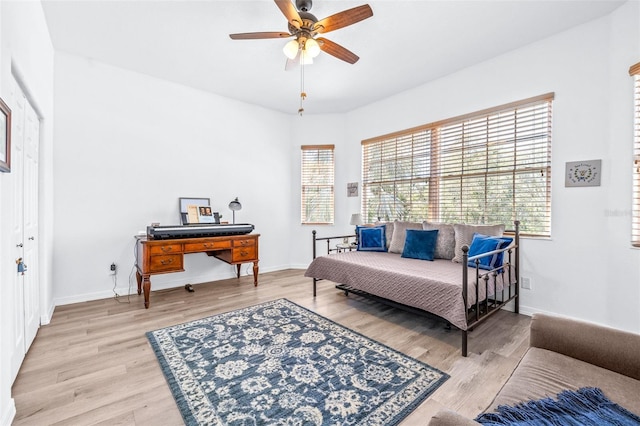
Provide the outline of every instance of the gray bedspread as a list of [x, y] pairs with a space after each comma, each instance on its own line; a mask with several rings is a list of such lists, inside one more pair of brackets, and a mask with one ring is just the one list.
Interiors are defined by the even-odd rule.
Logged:
[[[447, 320], [455, 326], [463, 330], [467, 329], [466, 311], [462, 294], [462, 265], [449, 260], [439, 259], [432, 261], [404, 258], [394, 253], [353, 251], [328, 255], [315, 258], [306, 271], [305, 276], [349, 285], [362, 291], [435, 314]], [[468, 306], [475, 304], [475, 268], [469, 268], [469, 289]], [[507, 273], [497, 276], [497, 292], [502, 292], [503, 282], [506, 278]], [[481, 301], [485, 299], [485, 287], [482, 280], [479, 295]], [[489, 282], [489, 296], [493, 295], [493, 277]]]

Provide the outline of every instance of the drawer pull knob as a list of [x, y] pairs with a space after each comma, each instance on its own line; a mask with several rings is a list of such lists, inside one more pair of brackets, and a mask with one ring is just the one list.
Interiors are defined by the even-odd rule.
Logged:
[[171, 264], [173, 261], [173, 259], [167, 259], [165, 260], [161, 260], [161, 264], [166, 265]]
[[162, 246], [161, 249], [164, 252], [168, 252], [172, 251], [172, 246]]
[[203, 243], [203, 247], [205, 248], [209, 248], [210, 246], [210, 244], [208, 243]]
[[248, 255], [248, 252], [244, 251], [242, 251], [240, 252], [241, 256], [242, 256], [244, 257]]

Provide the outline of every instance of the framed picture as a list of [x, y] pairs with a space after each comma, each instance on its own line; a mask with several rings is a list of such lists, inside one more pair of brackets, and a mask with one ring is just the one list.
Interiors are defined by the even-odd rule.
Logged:
[[0, 99], [0, 172], [10, 172], [11, 144], [11, 111], [2, 99]]
[[347, 197], [357, 197], [358, 195], [358, 182], [353, 182], [351, 183], [347, 183]]
[[[199, 223], [198, 216], [198, 207], [210, 207], [210, 198], [181, 197], [180, 196], [179, 200], [179, 210], [180, 214], [181, 222], [184, 225], [188, 224]], [[192, 220], [189, 220], [189, 206], [191, 206], [192, 214]]]
[[601, 182], [601, 160], [597, 160], [566, 162], [565, 181], [565, 187], [577, 187], [600, 186]]

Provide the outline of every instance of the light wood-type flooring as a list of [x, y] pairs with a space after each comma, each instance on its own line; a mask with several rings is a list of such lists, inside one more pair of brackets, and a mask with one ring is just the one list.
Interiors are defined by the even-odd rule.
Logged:
[[182, 419], [156, 359], [145, 336], [144, 332], [280, 298], [285, 298], [441, 370], [452, 376], [446, 382], [402, 422], [402, 426], [426, 424], [432, 415], [441, 408], [454, 409], [472, 418], [487, 406], [514, 369], [528, 346], [530, 317], [502, 311], [470, 333], [468, 358], [460, 356], [460, 331], [446, 329], [443, 321], [406, 312], [353, 295], [346, 296], [327, 281], [318, 282], [318, 296], [313, 299], [311, 279], [304, 277], [301, 269], [260, 274], [257, 289], [250, 276], [194, 285], [195, 292], [189, 293], [183, 287], [151, 292], [150, 309], [144, 309], [142, 296], [137, 295], [135, 286], [131, 287], [130, 304], [126, 296], [56, 307], [50, 324], [41, 327], [13, 386], [13, 396], [18, 411], [13, 425], [182, 425]]

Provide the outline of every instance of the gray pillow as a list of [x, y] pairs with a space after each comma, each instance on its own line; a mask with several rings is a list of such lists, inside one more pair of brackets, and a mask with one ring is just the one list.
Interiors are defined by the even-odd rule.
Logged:
[[443, 259], [452, 260], [455, 255], [455, 232], [452, 224], [429, 222], [425, 221], [422, 225], [424, 230], [438, 230], [438, 234], [436, 244], [434, 256], [435, 259]]
[[484, 235], [491, 236], [501, 237], [505, 229], [505, 224], [495, 225], [477, 225], [455, 224], [453, 226], [455, 234], [455, 255], [452, 260], [458, 263], [462, 262], [463, 256], [462, 247], [465, 245], [470, 246], [473, 238], [473, 234], [477, 232]]
[[393, 253], [397, 253], [401, 254], [404, 248], [407, 229], [422, 229], [422, 224], [420, 223], [399, 221], [395, 220], [393, 224], [393, 233], [390, 246], [388, 251]]

